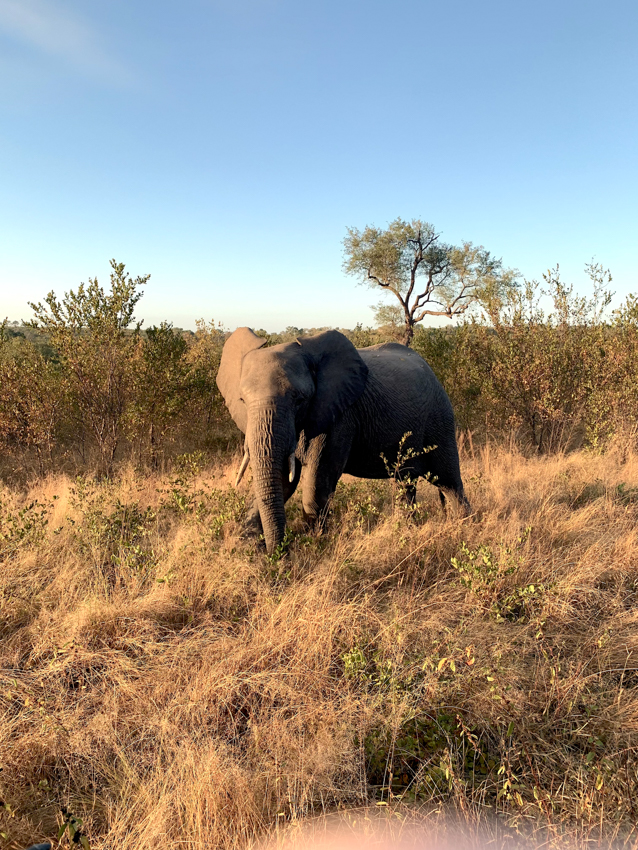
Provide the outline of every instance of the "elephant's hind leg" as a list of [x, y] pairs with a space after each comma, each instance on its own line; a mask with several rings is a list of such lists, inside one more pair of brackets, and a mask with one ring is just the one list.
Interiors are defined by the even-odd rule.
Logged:
[[439, 487], [438, 489], [441, 506], [444, 514], [447, 514], [446, 496], [454, 496], [464, 516], [470, 516], [472, 512], [471, 506], [464, 492], [462, 484], [459, 489], [453, 488], [447, 488]]
[[428, 480], [438, 488], [441, 505], [444, 513], [446, 513], [446, 498], [454, 497], [465, 517], [471, 513], [471, 507], [465, 495], [461, 475], [457, 448], [455, 442], [440, 447], [425, 456], [427, 463], [427, 469], [423, 473]]
[[410, 478], [406, 478], [399, 481], [399, 495], [402, 502], [409, 508], [414, 508], [416, 504], [417, 486], [416, 480]]

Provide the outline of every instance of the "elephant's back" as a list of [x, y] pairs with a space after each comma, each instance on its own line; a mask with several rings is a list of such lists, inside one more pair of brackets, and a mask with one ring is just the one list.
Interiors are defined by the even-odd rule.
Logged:
[[357, 350], [368, 368], [374, 383], [378, 383], [390, 397], [397, 395], [403, 398], [407, 396], [420, 399], [426, 406], [437, 402], [445, 407], [451, 406], [445, 390], [429, 365], [418, 353], [401, 344], [389, 342]]
[[411, 431], [417, 441], [421, 440], [425, 444], [440, 444], [443, 439], [454, 440], [454, 414], [447, 394], [431, 368], [421, 356], [405, 346], [393, 342], [358, 350], [368, 369], [368, 377], [364, 394], [351, 410], [357, 423], [357, 437], [373, 451], [397, 444], [407, 431]]
[[389, 343], [358, 350], [368, 369], [368, 373], [365, 391], [344, 417], [344, 428], [351, 428], [354, 437], [345, 471], [354, 475], [367, 478], [386, 478], [388, 473], [382, 454], [392, 465], [406, 435], [410, 435], [405, 447], [419, 452], [426, 446], [437, 446], [436, 452], [428, 454], [422, 464], [422, 474], [442, 457], [456, 456], [454, 416], [451, 404], [443, 387], [428, 364], [414, 351], [397, 343]]

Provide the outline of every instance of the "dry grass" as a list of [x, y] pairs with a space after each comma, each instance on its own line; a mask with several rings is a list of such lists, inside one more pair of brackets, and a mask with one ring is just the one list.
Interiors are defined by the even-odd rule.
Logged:
[[283, 825], [321, 811], [382, 801], [395, 810], [410, 803], [450, 804], [465, 817], [480, 821], [482, 810], [502, 812], [511, 827], [582, 839], [600, 835], [632, 842], [638, 792], [638, 455], [618, 446], [603, 456], [581, 453], [542, 460], [492, 449], [462, 463], [475, 518], [441, 515], [434, 488], [420, 484], [421, 505], [414, 519], [392, 505], [389, 483], [346, 480], [337, 490], [334, 521], [320, 539], [304, 530], [297, 500], [288, 508], [292, 536], [286, 557], [268, 559], [240, 536], [243, 499], [229, 484], [236, 465], [201, 471], [187, 463], [181, 476], [159, 479], [124, 471], [115, 484], [57, 478], [36, 482], [30, 492], [0, 492], [0, 785], [3, 846], [16, 848], [57, 833], [63, 808], [82, 820], [91, 848], [247, 847]]

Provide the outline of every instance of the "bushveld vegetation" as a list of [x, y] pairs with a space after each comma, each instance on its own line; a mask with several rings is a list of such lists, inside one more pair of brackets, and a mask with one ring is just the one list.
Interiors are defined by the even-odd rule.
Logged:
[[[0, 497], [0, 845], [14, 849], [54, 835], [94, 848], [185, 847], [248, 847], [295, 820], [332, 809], [378, 803], [398, 816], [418, 804], [448, 805], [470, 820], [495, 811], [511, 830], [579, 841], [614, 840], [634, 846], [638, 791], [638, 452], [635, 438], [638, 313], [634, 299], [610, 314], [604, 270], [592, 266], [593, 296], [579, 299], [552, 271], [541, 285], [510, 292], [487, 316], [447, 330], [416, 328], [413, 343], [443, 380], [458, 413], [463, 477], [475, 516], [442, 515], [434, 487], [420, 482], [418, 508], [409, 510], [395, 499], [395, 482], [341, 480], [326, 533], [317, 537], [304, 526], [298, 495], [291, 499], [286, 544], [270, 557], [241, 532], [249, 486], [232, 486], [240, 455], [238, 435], [224, 412], [214, 381], [224, 336], [214, 325], [201, 323], [194, 335], [164, 325], [144, 331], [132, 318], [140, 284], [115, 263], [110, 293], [94, 282], [59, 301], [51, 294], [37, 313], [40, 330], [4, 327], [0, 365], [0, 429], [3, 481]], [[392, 327], [351, 331], [355, 344], [373, 344], [398, 332]], [[549, 292], [549, 313], [541, 310], [540, 288]]]
[[[212, 456], [237, 448], [238, 434], [214, 382], [226, 334], [212, 322], [199, 321], [195, 333], [176, 330], [167, 322], [144, 329], [132, 316], [147, 278], [130, 279], [123, 265], [113, 262], [110, 293], [93, 281], [59, 300], [52, 292], [35, 310], [34, 328], [18, 328], [5, 324], [0, 335], [0, 467], [5, 477], [56, 471], [111, 475], [116, 463], [128, 462], [163, 470], [179, 454], [201, 450]], [[551, 452], [579, 447], [601, 448], [612, 435], [638, 423], [638, 303], [633, 295], [612, 311], [609, 273], [594, 263], [586, 268], [591, 282], [591, 295], [579, 296], [561, 280], [558, 268], [549, 271], [542, 281], [488, 291], [476, 312], [459, 325], [441, 328], [414, 327], [412, 345], [430, 364], [450, 395], [460, 431], [480, 446], [488, 440], [513, 441], [524, 451]], [[358, 327], [345, 333], [360, 347], [403, 338], [404, 330], [399, 317], [375, 329]], [[256, 330], [272, 344], [290, 340], [306, 330], [292, 327], [279, 334]]]

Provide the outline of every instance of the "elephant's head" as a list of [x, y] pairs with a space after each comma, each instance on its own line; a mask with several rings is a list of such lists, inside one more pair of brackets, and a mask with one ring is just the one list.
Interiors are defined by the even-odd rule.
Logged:
[[217, 378], [217, 383], [233, 419], [246, 436], [244, 459], [240, 473], [245, 469], [249, 459], [252, 467], [256, 499], [263, 527], [268, 552], [272, 552], [283, 539], [285, 527], [284, 483], [295, 476], [295, 451], [301, 430], [308, 440], [327, 431], [339, 416], [359, 398], [365, 387], [368, 369], [350, 341], [336, 330], [272, 347], [264, 347], [265, 341], [247, 328], [238, 328], [226, 341]]

